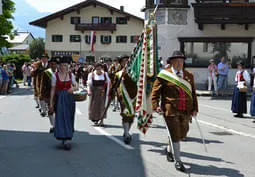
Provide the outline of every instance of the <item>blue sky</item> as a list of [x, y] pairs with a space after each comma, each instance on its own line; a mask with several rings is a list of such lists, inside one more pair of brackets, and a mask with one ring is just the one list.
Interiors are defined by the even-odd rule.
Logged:
[[[48, 12], [52, 13], [63, 9], [75, 4], [82, 2], [84, 0], [27, 0], [25, 1], [31, 5], [31, 6], [35, 8], [40, 12]], [[110, 5], [116, 8], [119, 8], [122, 4], [124, 7], [125, 11], [143, 18], [144, 17], [144, 13], [140, 11], [143, 6], [144, 8], [145, 4], [145, 0], [99, 0], [102, 2]]]

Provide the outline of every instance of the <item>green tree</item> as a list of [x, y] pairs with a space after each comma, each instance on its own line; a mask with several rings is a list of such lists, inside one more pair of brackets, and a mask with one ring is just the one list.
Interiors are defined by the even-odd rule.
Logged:
[[44, 39], [42, 38], [37, 38], [36, 40], [35, 38], [29, 46], [29, 54], [32, 59], [40, 58], [45, 51], [45, 46]]
[[6, 37], [3, 36], [6, 35], [12, 36], [11, 31], [12, 33], [13, 25], [10, 19], [13, 19], [12, 13], [13, 14], [15, 10], [15, 3], [13, 1], [9, 0], [2, 0], [2, 3], [3, 13], [4, 14], [0, 15], [0, 47], [10, 47], [10, 44], [6, 41]]
[[213, 43], [213, 48], [212, 53], [213, 53], [215, 58], [218, 59], [219, 59], [224, 56], [226, 57], [228, 56], [228, 52], [230, 52], [231, 43], [219, 42], [215, 42], [217, 43]]

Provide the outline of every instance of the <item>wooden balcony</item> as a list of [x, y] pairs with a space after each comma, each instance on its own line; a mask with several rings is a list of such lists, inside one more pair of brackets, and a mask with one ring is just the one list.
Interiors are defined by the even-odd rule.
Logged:
[[[159, 6], [157, 7], [162, 8], [189, 8], [190, 6], [188, 4], [188, 0], [160, 0]], [[144, 11], [148, 9], [154, 9], [156, 7], [154, 3], [154, 0], [146, 0], [146, 2], [145, 7], [141, 10]]]
[[83, 23], [81, 24], [76, 24], [75, 26], [75, 30], [84, 32], [85, 31], [111, 31], [111, 32], [116, 31], [116, 24], [99, 23], [97, 24], [87, 23]]
[[206, 0], [202, 1], [197, 1], [197, 3], [192, 3], [194, 10], [195, 21], [198, 25], [199, 30], [203, 30], [203, 25], [206, 24], [219, 24], [221, 25], [221, 29], [224, 30], [226, 24], [235, 24], [244, 25], [245, 30], [248, 30], [249, 26], [249, 24], [255, 24], [255, 3], [250, 3], [242, 1], [233, 0], [232, 2], [225, 3], [221, 1], [209, 0]]

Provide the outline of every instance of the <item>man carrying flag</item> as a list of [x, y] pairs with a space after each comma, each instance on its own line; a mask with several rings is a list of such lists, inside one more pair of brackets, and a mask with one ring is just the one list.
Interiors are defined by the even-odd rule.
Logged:
[[[184, 69], [184, 60], [186, 59], [182, 52], [178, 51], [174, 51], [171, 57], [169, 57], [170, 65], [167, 69], [163, 69], [158, 75], [156, 80], [154, 83], [152, 91], [152, 102], [153, 110], [159, 113], [163, 112], [163, 114], [170, 137], [169, 138], [169, 144], [166, 149], [167, 155], [167, 160], [173, 162], [175, 159], [175, 168], [180, 171], [185, 172], [186, 170], [180, 158], [180, 141], [185, 138], [187, 133], [189, 129], [189, 122], [192, 116], [196, 116], [198, 111], [198, 107], [197, 98], [195, 91], [194, 80], [193, 74]], [[172, 143], [173, 147], [170, 147]], [[158, 103], [161, 102], [161, 105]]]
[[124, 131], [123, 138], [124, 143], [126, 144], [130, 144], [131, 138], [131, 136], [129, 132], [135, 116], [135, 106], [136, 100], [137, 88], [136, 84], [131, 78], [128, 72], [127, 71], [127, 65], [129, 61], [129, 56], [125, 55], [121, 55], [118, 59], [121, 66], [120, 71], [117, 72], [114, 81], [112, 85], [112, 91], [115, 87], [117, 90], [117, 96], [120, 103], [121, 110], [120, 114], [122, 118], [122, 123]]

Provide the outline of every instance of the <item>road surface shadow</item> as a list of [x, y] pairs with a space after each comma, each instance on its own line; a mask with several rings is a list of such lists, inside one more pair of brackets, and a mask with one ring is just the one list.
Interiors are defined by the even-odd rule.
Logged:
[[[186, 137], [184, 142], [195, 142], [203, 144], [201, 143], [203, 143], [201, 138], [191, 137], [192, 136], [188, 136]], [[215, 143], [224, 143], [222, 141], [216, 140], [211, 140], [205, 139], [204, 142], [205, 140], [205, 144], [209, 144], [213, 143], [217, 144]]]
[[198, 164], [189, 163], [185, 163], [185, 165], [187, 165], [191, 167], [189, 170], [190, 175], [191, 177], [193, 173], [194, 174], [206, 176], [220, 176], [237, 177], [244, 177], [244, 175], [240, 173], [241, 172], [235, 169], [227, 168], [222, 167], [222, 168], [215, 166], [211, 165], [207, 166], [198, 165]]
[[141, 155], [141, 150], [138, 144], [134, 150], [128, 150], [102, 135], [92, 135], [87, 132], [75, 132], [72, 142], [72, 149], [69, 151], [55, 148], [61, 143], [55, 139], [52, 134], [42, 132], [10, 131], [0, 130], [0, 152], [1, 156], [0, 161], [0, 176], [7, 177], [71, 177], [132, 177], [130, 176], [139, 177], [146, 177], [144, 164]]

